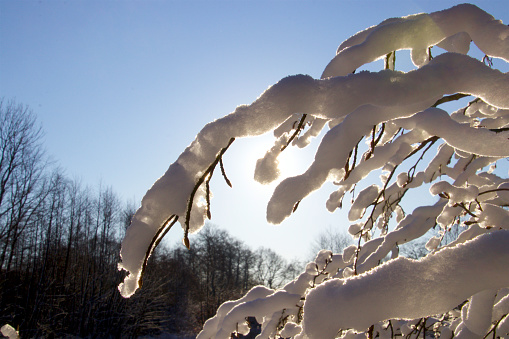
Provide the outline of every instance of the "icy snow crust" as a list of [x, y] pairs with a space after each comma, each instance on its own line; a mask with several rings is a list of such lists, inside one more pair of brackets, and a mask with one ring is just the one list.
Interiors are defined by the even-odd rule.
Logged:
[[[390, 19], [357, 34], [342, 43], [320, 79], [304, 75], [289, 76], [270, 87], [251, 104], [237, 107], [231, 114], [207, 124], [161, 178], [147, 192], [126, 233], [122, 246], [120, 268], [129, 273], [118, 289], [125, 298], [140, 288], [144, 265], [154, 246], [177, 219], [186, 232], [197, 232], [203, 225], [208, 213], [208, 178], [233, 139], [274, 131], [275, 144], [257, 164], [254, 179], [265, 185], [279, 177], [278, 156], [289, 144], [304, 147], [325, 128], [330, 128], [322, 139], [311, 166], [301, 175], [284, 179], [276, 188], [267, 206], [267, 220], [277, 225], [289, 216], [300, 201], [329, 180], [338, 186], [325, 204], [329, 212], [341, 207], [344, 196], [372, 171], [382, 169], [381, 182], [367, 187], [358, 194], [349, 213], [349, 233], [359, 242], [336, 254], [322, 250], [299, 277], [278, 291], [256, 286], [241, 299], [223, 304], [213, 318], [208, 320], [198, 338], [227, 338], [242, 325], [246, 316], [255, 316], [262, 325], [261, 339], [278, 335], [303, 338], [354, 338], [368, 330], [382, 337], [410, 334], [423, 324], [418, 318], [425, 317], [436, 333], [463, 338], [484, 336], [496, 321], [499, 331], [509, 328], [509, 249], [509, 180], [494, 173], [497, 161], [509, 157], [509, 76], [467, 55], [472, 41], [487, 55], [509, 61], [509, 27], [473, 5], [460, 5], [443, 11]], [[405, 73], [388, 69], [377, 72], [352, 72], [364, 64], [382, 58], [399, 49], [410, 49], [415, 70]], [[408, 191], [430, 183], [430, 193], [439, 199], [432, 205], [419, 207], [406, 215], [399, 203]], [[441, 231], [427, 242], [428, 256], [418, 261], [399, 257], [399, 246], [423, 236], [434, 226]], [[451, 114], [438, 107], [445, 96], [457, 93], [475, 98], [465, 107]], [[442, 239], [455, 222], [464, 228], [455, 240], [446, 244]], [[438, 145], [434, 158], [417, 167], [424, 154], [433, 144]], [[431, 58], [428, 49], [437, 45], [449, 52]], [[400, 169], [400, 164], [420, 155], [408, 172]], [[356, 155], [361, 140], [366, 140], [368, 151]], [[389, 231], [388, 222], [394, 217], [398, 226]], [[468, 299], [460, 310], [452, 310]]]

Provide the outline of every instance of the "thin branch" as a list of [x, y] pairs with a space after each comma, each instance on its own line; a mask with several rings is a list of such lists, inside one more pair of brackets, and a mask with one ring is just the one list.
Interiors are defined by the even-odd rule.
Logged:
[[465, 97], [471, 96], [470, 94], [458, 93], [451, 95], [442, 97], [442, 98], [437, 100], [432, 106], [433, 107], [437, 107], [437, 106], [447, 102], [454, 101], [458, 100]]
[[381, 139], [381, 138], [384, 133], [385, 127], [385, 123], [382, 123], [381, 126], [378, 137], [377, 138], [375, 141], [375, 145], [377, 145]]
[[302, 200], [298, 200], [294, 206], [292, 210], [292, 213], [294, 213], [297, 209], [301, 201]]
[[284, 151], [294, 139], [300, 132], [302, 129], [304, 125], [305, 120], [307, 116], [307, 114], [303, 114], [301, 119], [295, 131], [292, 135], [288, 141], [286, 145], [284, 145], [281, 149], [281, 151]]
[[467, 208], [466, 207], [464, 204], [465, 203], [458, 203], [453, 206], [454, 207], [458, 206], [465, 210], [466, 213], [473, 217], [477, 218], [478, 216], [474, 214]]
[[[395, 172], [399, 165], [395, 165], [385, 182], [383, 187], [379, 194], [375, 200], [371, 205], [373, 206], [371, 213], [360, 232], [360, 234], [357, 248], [354, 261], [354, 274], [357, 275], [357, 266], [361, 240], [364, 235], [365, 228], [369, 221], [371, 221], [372, 225], [375, 225], [374, 215], [376, 208], [381, 201], [380, 199], [383, 197], [382, 201], [386, 201], [385, 196], [385, 191]], [[429, 142], [429, 144], [421, 156], [417, 161], [415, 167], [430, 148], [440, 137], [434, 136], [424, 141], [414, 150], [407, 155], [403, 161], [407, 159], [425, 147]]]
[[231, 182], [228, 178], [224, 169], [224, 167], [222, 157], [221, 157], [219, 162], [222, 175], [226, 182], [229, 187], [232, 187], [232, 183]]
[[361, 229], [357, 246], [355, 253], [354, 264], [353, 263], [354, 271], [354, 275], [358, 275], [357, 266], [358, 261], [359, 257], [359, 254], [361, 250], [361, 243], [362, 235], [362, 231]]
[[493, 332], [493, 338], [496, 338], [496, 329], [502, 320], [508, 316], [508, 314], [505, 314], [500, 318], [486, 334], [483, 338], [484, 339], [486, 339], [487, 338], [489, 334]]
[[477, 195], [480, 195], [494, 192], [501, 191], [509, 191], [509, 188], [496, 188], [498, 189], [494, 189], [481, 192]]
[[[313, 277], [313, 283], [311, 287], [312, 288], [316, 287], [316, 279], [321, 276], [324, 275], [328, 276], [329, 274], [329, 272], [327, 270], [328, 265], [332, 262], [332, 254], [330, 254], [328, 258], [325, 260], [325, 264], [323, 269], [320, 271], [318, 270], [318, 266], [319, 265], [315, 264], [317, 273], [318, 274]], [[326, 280], [328, 280], [326, 277], [322, 282]]]
[[480, 98], [475, 98], [475, 99], [469, 102], [467, 106], [463, 108], [463, 115], [467, 114], [466, 113], [466, 111], [472, 104], [482, 101]]
[[207, 212], [207, 217], [210, 221], [211, 217], [210, 198], [210, 181], [212, 177], [213, 173], [213, 168], [212, 170], [207, 178], [206, 182], [205, 180], [206, 194], [206, 203], [207, 209], [206, 214]]
[[359, 143], [358, 142], [354, 149], [354, 155], [352, 165], [351, 171], [352, 170], [355, 168], [357, 160], [358, 151], [358, 147]]
[[[428, 145], [414, 165], [409, 169], [408, 173], [410, 178], [411, 178], [410, 181], [413, 180], [414, 175], [417, 167], [419, 163], [423, 158], [424, 156], [431, 147], [439, 138], [435, 136], [431, 138], [420, 144], [418, 148], [414, 151], [417, 151], [421, 149], [429, 142], [429, 145]], [[410, 155], [405, 158], [406, 159], [416, 153], [414, 152], [413, 151]], [[412, 173], [410, 176], [410, 171], [412, 171]]]
[[[345, 173], [343, 179], [344, 180], [346, 180], [354, 169], [356, 165], [358, 149], [358, 146], [360, 142], [365, 137], [361, 137], [354, 148], [349, 153], [344, 169], [345, 169]], [[350, 163], [352, 154], [353, 152], [353, 158], [352, 165], [350, 168]]]
[[143, 284], [143, 277], [149, 258], [162, 239], [176, 222], [178, 221], [178, 215], [171, 215], [162, 225], [158, 230], [154, 236], [146, 252], [142, 266], [140, 276], [138, 280], [138, 286], [141, 288]]
[[397, 51], [392, 51], [387, 54], [385, 58], [385, 69], [395, 70], [396, 52]]
[[471, 164], [476, 157], [475, 153], [474, 155], [473, 153], [472, 156], [468, 163], [464, 166], [463, 171], [466, 171], [467, 167]]
[[427, 143], [431, 142], [432, 144], [439, 140], [439, 137], [435, 136], [432, 137], [427, 139], [422, 142], [421, 143], [418, 147], [406, 156], [403, 161], [411, 157], [412, 156], [427, 145]]
[[345, 174], [343, 180], [345, 180], [348, 178], [350, 171], [350, 167], [349, 169], [350, 164], [350, 160], [353, 152], [353, 148], [349, 153], [347, 160], [344, 167], [345, 170]]
[[486, 65], [491, 68], [493, 67], [493, 58], [487, 55], [485, 55], [482, 60], [482, 62]]
[[372, 129], [370, 145], [370, 149], [367, 152], [364, 157], [364, 160], [367, 160], [373, 155], [376, 144], [375, 142], [376, 126], [375, 124]]
[[236, 138], [231, 138], [229, 142], [226, 147], [222, 148], [216, 157], [216, 158], [199, 179], [195, 185], [188, 201], [185, 223], [185, 232], [183, 241], [185, 246], [189, 249], [189, 241], [188, 236], [190, 225], [190, 220], [191, 210], [193, 205], [194, 197], [198, 189], [203, 183], [208, 176], [211, 175], [215, 167], [220, 161], [223, 155]]
[[489, 129], [491, 131], [496, 133], [500, 133], [505, 131], [509, 131], [509, 127], [504, 127], [506, 128]]

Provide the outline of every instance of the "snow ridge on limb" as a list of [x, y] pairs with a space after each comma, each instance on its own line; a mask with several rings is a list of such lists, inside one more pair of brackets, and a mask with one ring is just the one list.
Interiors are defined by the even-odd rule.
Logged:
[[509, 231], [504, 230], [479, 236], [475, 239], [451, 248], [446, 248], [418, 261], [401, 257], [380, 266], [364, 274], [348, 279], [335, 279], [327, 281], [314, 289], [308, 294], [304, 308], [303, 326], [305, 335], [309, 338], [334, 338], [340, 329], [352, 328], [356, 330], [363, 331], [373, 324], [383, 320], [396, 318], [405, 319], [413, 319], [447, 312], [473, 295], [485, 290], [498, 289], [509, 285], [509, 276], [506, 271], [509, 266]]
[[[468, 4], [462, 4], [448, 9], [428, 14], [419, 14], [406, 17], [386, 20], [380, 24], [358, 33], [340, 45], [336, 56], [332, 59], [323, 72], [322, 78], [341, 76], [351, 73], [364, 64], [371, 62], [383, 57], [389, 53], [397, 50], [408, 49], [412, 51], [412, 62], [419, 67], [427, 63], [428, 59], [427, 48], [436, 45], [448, 38], [465, 32], [472, 40], [485, 54], [509, 61], [509, 28], [489, 14], [474, 5]], [[464, 39], [465, 35], [458, 38], [469, 43], [470, 39]], [[465, 48], [455, 48], [454, 51], [465, 50]]]

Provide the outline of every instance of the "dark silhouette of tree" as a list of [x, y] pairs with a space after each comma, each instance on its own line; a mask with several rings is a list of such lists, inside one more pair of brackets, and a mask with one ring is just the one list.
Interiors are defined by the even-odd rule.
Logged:
[[23, 256], [24, 249], [18, 246], [22, 234], [29, 225], [36, 213], [45, 192], [39, 189], [43, 176], [43, 170], [45, 163], [44, 153], [41, 144], [42, 130], [37, 124], [35, 116], [29, 108], [14, 101], [6, 102], [3, 98], [0, 102], [0, 247], [0, 267], [9, 270], [14, 263]]

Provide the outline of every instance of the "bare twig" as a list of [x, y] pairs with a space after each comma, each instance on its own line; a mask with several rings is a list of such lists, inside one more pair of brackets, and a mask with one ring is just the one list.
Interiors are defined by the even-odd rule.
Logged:
[[295, 204], [292, 210], [292, 213], [294, 213], [297, 209], [301, 201], [302, 200], [298, 200]]
[[[344, 169], [345, 169], [345, 173], [343, 179], [344, 180], [346, 180], [355, 167], [356, 165], [358, 149], [358, 146], [360, 142], [363, 138], [362, 136], [354, 148], [349, 153]], [[351, 167], [350, 168], [350, 163], [352, 155], [353, 153], [353, 159]]]
[[493, 58], [487, 55], [485, 55], [482, 60], [482, 62], [486, 65], [491, 68], [493, 67]]
[[485, 191], [479, 193], [478, 195], [481, 195], [494, 192], [501, 191], [509, 191], [509, 188], [496, 188], [498, 189], [494, 189]]
[[456, 206], [460, 207], [465, 210], [466, 213], [473, 217], [477, 218], [478, 216], [474, 214], [467, 208], [466, 207], [464, 204], [465, 203], [458, 203], [453, 206], [456, 207]]
[[374, 153], [375, 148], [378, 144], [384, 132], [385, 127], [385, 123], [382, 123], [379, 132], [378, 136], [375, 138], [376, 128], [376, 124], [374, 127], [373, 125], [372, 134], [370, 145], [370, 149], [364, 153], [364, 160], [368, 160]]
[[146, 252], [142, 266], [140, 276], [138, 280], [138, 286], [141, 288], [143, 284], [143, 277], [149, 258], [162, 239], [176, 222], [178, 219], [178, 215], [171, 215], [162, 225], [158, 230], [154, 236]]
[[[406, 156], [404, 160], [408, 159], [409, 158], [423, 148], [424, 148], [430, 141], [432, 145], [434, 143], [440, 138], [436, 136], [434, 136], [425, 140], [414, 150]], [[429, 150], [429, 145], [428, 148]]]
[[432, 106], [433, 107], [437, 107], [437, 106], [447, 102], [458, 100], [462, 98], [470, 96], [470, 94], [458, 93], [455, 94], [447, 96], [443, 96], [442, 98], [437, 100]]
[[191, 194], [189, 198], [188, 203], [185, 222], [185, 230], [184, 237], [183, 241], [185, 246], [189, 249], [189, 242], [188, 235], [190, 226], [190, 222], [191, 210], [193, 205], [194, 197], [198, 189], [204, 182], [213, 171], [215, 167], [220, 161], [223, 155], [236, 138], [231, 138], [229, 142], [226, 147], [222, 148], [212, 163], [198, 180], [195, 185]]
[[387, 54], [385, 58], [385, 69], [395, 70], [396, 52], [397, 51], [392, 51]]
[[302, 129], [304, 125], [305, 120], [307, 116], [307, 114], [303, 114], [301, 119], [295, 131], [289, 139], [286, 145], [284, 145], [281, 149], [281, 151], [284, 151], [294, 139], [300, 132]]
[[221, 157], [219, 162], [222, 175], [226, 182], [229, 187], [232, 187], [232, 183], [231, 182], [228, 178], [224, 169], [223, 160], [222, 162], [222, 157]]
[[[411, 181], [412, 180], [415, 173], [416, 168], [418, 164], [423, 158], [423, 157], [426, 153], [431, 147], [439, 138], [435, 136], [426, 140], [422, 143], [412, 152], [404, 159], [408, 158], [424, 147], [428, 142], [429, 144], [423, 152], [419, 158], [414, 165], [410, 168], [408, 172], [410, 180]], [[411, 176], [410, 174], [411, 170], [412, 172]]]
[[496, 338], [496, 329], [502, 320], [508, 316], [508, 314], [505, 314], [500, 318], [486, 334], [483, 338], [484, 339], [486, 339], [487, 338], [489, 334], [493, 332], [493, 338]]
[[505, 131], [509, 131], [509, 127], [504, 127], [506, 128], [489, 129], [491, 131], [496, 133], [500, 133]]
[[463, 111], [463, 115], [467, 114], [466, 113], [466, 110], [473, 104], [481, 101], [481, 99], [479, 98], [475, 98], [474, 100], [470, 101], [466, 107], [464, 107]]
[[381, 126], [378, 137], [377, 138], [375, 141], [375, 145], [377, 145], [381, 139], [382, 135], [384, 134], [385, 128], [385, 123], [382, 123]]
[[207, 212], [207, 217], [210, 221], [211, 217], [210, 202], [210, 181], [212, 177], [213, 173], [213, 168], [212, 170], [207, 178], [205, 182], [206, 190], [206, 199], [207, 209], [206, 214]]
[[[355, 254], [354, 265], [354, 274], [357, 275], [357, 267], [359, 256], [361, 240], [365, 233], [366, 229], [366, 224], [367, 226], [370, 221], [373, 226], [376, 220], [375, 221], [374, 215], [376, 208], [382, 201], [386, 201], [385, 191], [394, 174], [399, 165], [395, 165], [386, 180], [383, 187], [374, 202], [371, 204], [373, 207], [370, 215], [364, 224], [363, 228], [360, 230], [360, 234], [357, 249]], [[414, 171], [419, 162], [430, 148], [440, 137], [434, 136], [424, 141], [414, 150], [407, 155], [403, 161], [407, 159], [422, 149], [427, 146], [416, 163], [413, 167]], [[401, 200], [402, 196], [398, 199]], [[410, 176], [410, 180], [412, 179]]]

